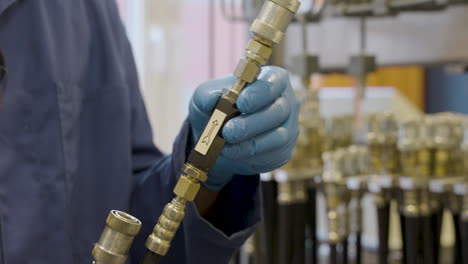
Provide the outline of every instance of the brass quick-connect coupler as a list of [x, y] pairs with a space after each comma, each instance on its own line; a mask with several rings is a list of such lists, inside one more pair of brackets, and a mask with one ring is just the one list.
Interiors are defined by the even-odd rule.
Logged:
[[120, 211], [112, 210], [109, 214], [106, 220], [106, 226], [98, 242], [96, 243], [92, 252], [95, 264], [125, 264], [129, 250], [135, 237], [139, 233], [141, 226], [141, 222], [136, 218], [130, 215]]
[[[162, 256], [166, 255], [170, 247], [170, 245], [185, 215], [186, 202], [194, 200], [200, 188], [199, 179], [205, 179], [204, 178], [203, 173], [189, 165], [184, 166], [184, 172], [192, 175], [193, 176], [184, 175], [178, 181], [174, 189], [176, 196], [170, 203], [166, 205], [152, 233], [148, 238], [145, 245], [148, 249], [157, 254]], [[198, 179], [191, 176], [200, 177]]]
[[178, 196], [166, 205], [161, 216], [159, 217], [158, 222], [154, 228], [152, 233], [148, 238], [145, 244], [146, 248], [161, 256], [165, 256], [169, 250], [171, 242], [173, 239], [185, 215], [185, 209], [187, 200]]
[[321, 185], [322, 190], [325, 195], [327, 215], [328, 233], [328, 242], [331, 244], [336, 244], [341, 242], [346, 235], [348, 229], [347, 226], [347, 220], [346, 207], [348, 200], [346, 186], [343, 178], [344, 160], [347, 151], [343, 149], [339, 149], [333, 152], [326, 152], [323, 154], [324, 166], [324, 171], [322, 177], [323, 179]]
[[270, 0], [265, 2], [260, 12], [255, 20], [252, 25], [250, 31], [259, 36], [267, 40], [272, 41], [276, 45], [280, 43], [284, 36], [286, 30], [295, 13], [296, 13], [299, 7], [300, 2], [296, 0]]

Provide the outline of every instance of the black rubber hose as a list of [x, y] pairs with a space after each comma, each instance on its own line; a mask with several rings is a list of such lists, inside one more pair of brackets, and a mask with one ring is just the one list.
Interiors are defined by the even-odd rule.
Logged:
[[317, 234], [317, 230], [316, 213], [317, 213], [316, 206], [316, 201], [317, 189], [311, 185], [307, 190], [307, 197], [308, 197], [306, 214], [308, 235], [311, 242], [312, 243], [311, 248], [309, 253], [310, 259], [306, 264], [317, 264], [318, 262], [317, 254], [318, 248]]
[[293, 249], [293, 233], [294, 228], [293, 223], [294, 205], [290, 204], [279, 204], [278, 211], [279, 215], [278, 230], [278, 264], [291, 264]]
[[463, 221], [461, 218], [458, 222], [459, 227], [460, 225], [461, 237], [461, 244], [463, 261], [462, 263], [464, 264], [468, 264], [468, 221]]
[[306, 237], [305, 239], [306, 229], [306, 218], [305, 214], [306, 208], [306, 202], [300, 202], [293, 205], [294, 209], [293, 217], [294, 221], [292, 228], [293, 233], [294, 231], [293, 238], [293, 246], [292, 259], [291, 264], [305, 264], [305, 243]]
[[453, 256], [453, 263], [456, 264], [463, 263], [463, 259], [462, 252], [463, 251], [462, 246], [462, 235], [461, 226], [459, 225], [460, 221], [460, 214], [454, 214], [452, 215], [453, 219], [455, 236], [455, 240]]
[[440, 246], [440, 242], [442, 225], [443, 213], [443, 209], [441, 209], [432, 214], [431, 215], [431, 229], [434, 235], [433, 243], [434, 241], [433, 250], [433, 259], [436, 260], [435, 263], [439, 263], [440, 257], [440, 250], [441, 252]]
[[356, 251], [355, 258], [355, 264], [361, 264], [362, 262], [362, 251], [361, 238], [361, 234], [360, 232], [356, 234], [355, 247]]
[[403, 243], [404, 250], [403, 255], [403, 264], [418, 264], [419, 246], [420, 239], [419, 234], [420, 234], [418, 226], [420, 222], [418, 217], [412, 217], [402, 216], [401, 219]]
[[348, 238], [345, 238], [342, 243], [342, 247], [341, 258], [341, 264], [348, 264], [348, 251], [349, 245]]
[[338, 264], [338, 256], [337, 245], [335, 244], [329, 244], [329, 264]]
[[263, 208], [263, 228], [264, 230], [261, 243], [263, 243], [265, 250], [265, 254], [264, 258], [266, 263], [271, 264], [277, 264], [278, 253], [277, 249], [278, 233], [278, 201], [277, 203], [278, 190], [277, 181], [262, 181]]
[[378, 254], [379, 264], [387, 264], [388, 260], [388, 250], [389, 228], [390, 207], [390, 203], [385, 203], [383, 206], [377, 207], [378, 227], [379, 243], [378, 250]]
[[406, 254], [407, 256], [406, 249], [404, 242], [404, 235], [406, 232], [406, 225], [404, 225], [404, 216], [401, 212], [400, 214], [400, 225], [401, 229], [402, 243], [402, 249], [401, 247], [403, 257], [402, 260], [402, 264], [406, 264], [405, 259]]
[[161, 256], [156, 254], [153, 252], [149, 250], [147, 250], [141, 263], [144, 264], [159, 264], [160, 262]]
[[420, 233], [421, 237], [422, 255], [424, 264], [437, 264], [438, 260], [434, 257], [439, 254], [436, 253], [435, 244], [435, 240], [437, 240], [437, 235], [436, 237], [437, 230], [433, 229], [434, 227], [431, 221], [432, 215], [426, 216], [421, 216], [419, 220], [419, 224], [421, 229]]

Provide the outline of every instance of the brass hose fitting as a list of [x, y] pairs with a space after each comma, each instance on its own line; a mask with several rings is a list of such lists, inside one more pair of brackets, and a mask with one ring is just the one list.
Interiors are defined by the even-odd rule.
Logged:
[[382, 150], [383, 154], [382, 161], [383, 168], [386, 173], [390, 175], [394, 175], [399, 172], [399, 154], [397, 146], [398, 136], [398, 124], [396, 118], [394, 114], [390, 112], [384, 112], [381, 116], [379, 126], [383, 136], [383, 143]]
[[327, 212], [328, 234], [328, 242], [331, 244], [339, 244], [344, 238], [347, 231], [346, 222], [347, 224], [346, 213], [346, 204], [347, 200], [346, 193], [346, 186], [343, 177], [343, 172], [345, 153], [345, 149], [339, 149], [333, 152], [326, 152], [323, 154], [324, 168], [321, 185], [322, 190], [325, 195]]
[[255, 81], [261, 70], [261, 66], [268, 62], [274, 46], [280, 43], [288, 26], [301, 3], [296, 0], [267, 0], [264, 4], [257, 17], [254, 21], [250, 30], [254, 37], [249, 42], [245, 52], [245, 58], [240, 60], [234, 72], [237, 79], [233, 86], [229, 89], [225, 89], [212, 115], [190, 155], [183, 169], [183, 174], [180, 178], [174, 190], [176, 197], [166, 206], [153, 231], [146, 241], [146, 245], [149, 250], [161, 256], [166, 255], [176, 232], [183, 219], [186, 202], [194, 200], [200, 188], [199, 182], [207, 181], [209, 172], [214, 165], [225, 143], [221, 135], [222, 128], [227, 121], [239, 114], [235, 104], [238, 96], [247, 84]]
[[326, 145], [323, 151], [331, 151], [347, 147], [351, 144], [353, 139], [352, 116], [348, 116], [344, 115], [345, 116], [336, 116], [332, 117], [331, 121], [328, 125], [327, 130]]
[[371, 163], [370, 164], [372, 169], [372, 173], [376, 174], [380, 174], [383, 170], [382, 157], [382, 150], [385, 140], [384, 136], [380, 129], [380, 121], [381, 117], [377, 114], [368, 115], [367, 122], [368, 131], [367, 136], [367, 142], [369, 147], [369, 151], [371, 159]]
[[95, 245], [92, 254], [94, 257], [94, 264], [124, 264], [127, 258], [128, 252], [135, 237], [139, 233], [141, 226], [141, 222], [133, 216], [120, 211], [112, 210], [107, 217], [105, 228], [99, 240]]
[[349, 205], [349, 231], [353, 233], [360, 233], [362, 230], [361, 221], [362, 223], [362, 214], [361, 201], [363, 193], [363, 189], [362, 182], [363, 182], [362, 175], [364, 175], [365, 171], [361, 171], [361, 167], [367, 167], [367, 150], [368, 149], [354, 145], [348, 148], [348, 156], [346, 160], [347, 182], [347, 187], [349, 191], [350, 198]]
[[420, 208], [418, 196], [419, 182], [417, 176], [419, 172], [418, 163], [418, 154], [421, 147], [421, 143], [420, 139], [421, 135], [421, 119], [413, 119], [405, 121], [400, 124], [399, 132], [398, 147], [401, 153], [401, 160], [403, 176], [400, 179], [400, 185], [402, 189], [402, 203], [400, 206], [400, 210], [403, 215], [412, 217], [419, 215]]

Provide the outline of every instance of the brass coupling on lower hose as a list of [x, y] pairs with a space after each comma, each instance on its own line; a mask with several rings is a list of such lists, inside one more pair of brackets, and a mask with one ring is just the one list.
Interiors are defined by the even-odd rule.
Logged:
[[352, 233], [360, 233], [362, 230], [362, 208], [360, 203], [361, 201], [362, 196], [360, 191], [352, 191], [351, 193], [351, 197], [348, 209], [349, 225], [349, 231]]
[[420, 209], [418, 195], [418, 191], [415, 189], [411, 189], [407, 190], [403, 190], [402, 196], [402, 206], [400, 209], [403, 215], [407, 216], [408, 217], [414, 217], [419, 216], [420, 212], [419, 213]]
[[170, 247], [170, 245], [185, 215], [186, 200], [178, 196], [166, 205], [153, 230], [153, 231], [148, 238], [145, 245], [148, 249], [157, 254], [162, 256], [166, 255]]
[[328, 229], [328, 242], [331, 244], [337, 244], [342, 240], [342, 236], [340, 228], [340, 224], [339, 213], [336, 207], [332, 209], [330, 207], [327, 211]]
[[99, 240], [95, 245], [92, 254], [94, 258], [94, 264], [125, 264], [129, 250], [135, 237], [139, 233], [141, 226], [141, 222], [136, 218], [130, 215], [120, 211], [112, 210], [107, 217], [105, 228]]
[[152, 232], [145, 243], [147, 249], [161, 256], [165, 256], [170, 248], [170, 245], [185, 215], [186, 202], [194, 200], [200, 188], [200, 181], [206, 181], [207, 177], [206, 173], [199, 170], [187, 163], [183, 169], [183, 174], [179, 179], [174, 189], [174, 192], [176, 196], [172, 201], [165, 206], [161, 215]]

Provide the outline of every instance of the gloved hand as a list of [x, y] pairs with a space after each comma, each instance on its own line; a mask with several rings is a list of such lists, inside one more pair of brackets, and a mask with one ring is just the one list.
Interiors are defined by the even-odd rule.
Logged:
[[[278, 67], [266, 66], [262, 71], [257, 81], [247, 86], [240, 94], [237, 101], [237, 107], [242, 114], [227, 122], [222, 131], [226, 144], [222, 152], [204, 185], [208, 189], [218, 190], [228, 183], [235, 174], [242, 175], [251, 175], [271, 171], [284, 165], [289, 159], [299, 132], [298, 123], [299, 103], [291, 87], [287, 71]], [[193, 142], [197, 141], [215, 107], [224, 87], [231, 87], [236, 79], [232, 76], [209, 81], [199, 86], [192, 97], [189, 109], [189, 118], [192, 128]]]

